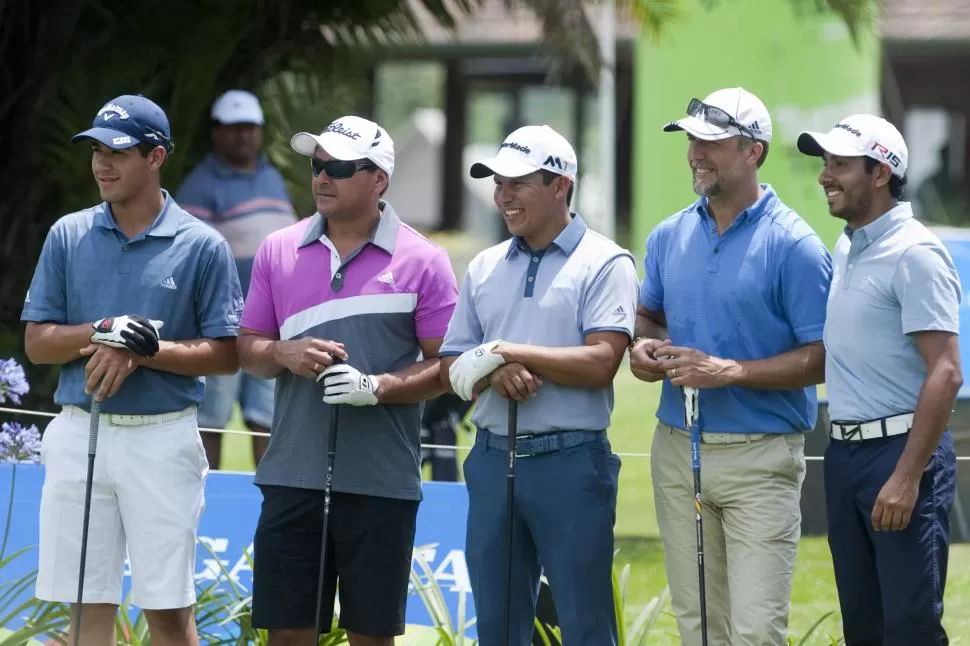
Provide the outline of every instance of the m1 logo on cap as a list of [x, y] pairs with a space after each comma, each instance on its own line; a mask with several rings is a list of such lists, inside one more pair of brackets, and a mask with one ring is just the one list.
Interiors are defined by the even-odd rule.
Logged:
[[565, 170], [563, 161], [559, 157], [555, 157], [550, 155], [545, 161], [543, 165], [556, 168], [561, 171]]
[[901, 163], [901, 159], [886, 147], [877, 142], [875, 142], [870, 150], [874, 151], [894, 168], [898, 168]]

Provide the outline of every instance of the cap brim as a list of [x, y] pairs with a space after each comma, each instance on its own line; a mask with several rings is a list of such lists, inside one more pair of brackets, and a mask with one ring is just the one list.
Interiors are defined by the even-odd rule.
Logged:
[[693, 116], [688, 116], [677, 121], [671, 122], [665, 125], [663, 129], [664, 132], [684, 131], [699, 139], [710, 141], [715, 141], [742, 135], [736, 128], [730, 127], [726, 130]]
[[470, 169], [470, 177], [478, 179], [496, 175], [513, 178], [525, 176], [540, 170], [540, 168], [518, 160], [502, 159], [498, 157], [493, 158], [480, 161], [473, 164]]
[[315, 156], [318, 147], [322, 149], [335, 159], [346, 161], [354, 161], [362, 158], [358, 152], [341, 145], [339, 139], [332, 137], [326, 137], [305, 132], [301, 132], [293, 136], [290, 143], [294, 151], [311, 158]]
[[239, 116], [235, 116], [233, 117], [225, 117], [223, 118], [213, 117], [213, 120], [221, 125], [242, 125], [240, 124], [264, 126], [264, 120], [255, 117]]
[[826, 133], [804, 131], [798, 135], [796, 144], [799, 151], [808, 156], [822, 157], [824, 153], [836, 156], [845, 157], [858, 157], [867, 156], [863, 152]]
[[100, 127], [95, 127], [74, 135], [71, 140], [73, 144], [80, 141], [92, 139], [97, 141], [106, 146], [115, 150], [124, 150], [138, 145], [141, 141], [127, 133], [112, 129]]

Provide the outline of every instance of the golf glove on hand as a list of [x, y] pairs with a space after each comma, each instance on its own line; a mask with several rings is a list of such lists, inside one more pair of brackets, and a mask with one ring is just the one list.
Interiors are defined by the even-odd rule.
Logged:
[[375, 376], [364, 374], [349, 364], [343, 363], [338, 363], [328, 367], [318, 375], [317, 381], [323, 383], [324, 387], [323, 401], [329, 405], [340, 404], [348, 404], [354, 406], [371, 406], [379, 403], [376, 393], [378, 381]]
[[139, 356], [146, 357], [153, 357], [159, 351], [159, 329], [164, 325], [162, 321], [146, 319], [136, 315], [126, 315], [117, 317], [107, 317], [93, 323], [94, 333], [90, 339], [93, 343], [97, 343], [121, 349], [127, 349]]
[[449, 379], [455, 393], [463, 400], [470, 401], [474, 395], [474, 387], [480, 380], [489, 375], [496, 369], [505, 363], [504, 357], [491, 351], [502, 341], [496, 340], [480, 345], [462, 354], [452, 365], [449, 371]]

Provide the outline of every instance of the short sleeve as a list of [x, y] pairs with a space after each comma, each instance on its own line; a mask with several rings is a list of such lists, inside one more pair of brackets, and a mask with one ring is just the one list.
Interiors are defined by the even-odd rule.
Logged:
[[254, 259], [249, 287], [246, 297], [241, 326], [273, 337], [279, 336], [280, 327], [276, 314], [271, 282], [272, 268], [272, 248], [269, 243], [264, 241], [258, 249]]
[[456, 306], [439, 353], [441, 357], [459, 355], [479, 345], [484, 342], [484, 333], [475, 307], [472, 271], [468, 270], [464, 278]]
[[214, 201], [206, 183], [199, 172], [192, 172], [186, 178], [174, 197], [175, 202], [186, 211], [201, 220], [211, 222], [214, 218]]
[[456, 278], [447, 253], [442, 250], [433, 257], [420, 283], [415, 314], [415, 326], [417, 339], [435, 339], [444, 337], [455, 309], [458, 296], [458, 287]]
[[920, 244], [909, 248], [900, 258], [893, 280], [893, 288], [901, 308], [902, 330], [904, 334], [925, 331], [959, 332], [959, 310], [962, 289], [959, 277], [951, 258], [944, 248], [936, 244]]
[[240, 321], [244, 302], [236, 266], [228, 242], [222, 239], [208, 254], [208, 261], [203, 267], [198, 288], [198, 310], [200, 314], [201, 333], [204, 338], [221, 338], [238, 336]]
[[613, 257], [604, 264], [592, 281], [584, 294], [581, 321], [584, 337], [595, 332], [611, 331], [622, 332], [632, 338], [636, 313], [638, 285], [634, 258], [629, 254], [624, 253]]
[[639, 304], [648, 310], [655, 312], [663, 312], [664, 298], [664, 292], [660, 259], [662, 254], [659, 248], [660, 244], [660, 228], [655, 228], [648, 237], [645, 246], [644, 264], [645, 276], [639, 290]]
[[813, 233], [801, 238], [790, 248], [783, 261], [780, 274], [780, 293], [783, 312], [799, 345], [803, 345], [822, 341], [829, 293], [833, 272], [831, 256], [818, 236]]
[[67, 323], [66, 277], [66, 251], [60, 227], [56, 224], [49, 231], [42, 248], [40, 257], [26, 295], [21, 317], [21, 321], [38, 322]]

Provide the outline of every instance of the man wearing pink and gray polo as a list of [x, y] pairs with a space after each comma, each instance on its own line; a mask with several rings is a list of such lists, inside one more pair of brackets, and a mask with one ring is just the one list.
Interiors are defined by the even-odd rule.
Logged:
[[[332, 122], [321, 135], [298, 133], [290, 142], [296, 152], [310, 157], [317, 214], [269, 236], [256, 253], [238, 344], [241, 367], [255, 376], [278, 379], [270, 444], [255, 473], [264, 498], [254, 544], [253, 625], [268, 630], [271, 646], [312, 644], [321, 538], [321, 524], [331, 406], [341, 405], [330, 514], [325, 611], [332, 606], [337, 578], [340, 586], [340, 626], [347, 630], [354, 646], [392, 646], [394, 636], [402, 634], [417, 510], [421, 496], [420, 457], [420, 402], [441, 393], [438, 352], [457, 299], [457, 282], [446, 252], [401, 222], [390, 205], [381, 199], [394, 169], [394, 144], [385, 129], [363, 118], [348, 116]], [[344, 362], [332, 365], [333, 355]]]

